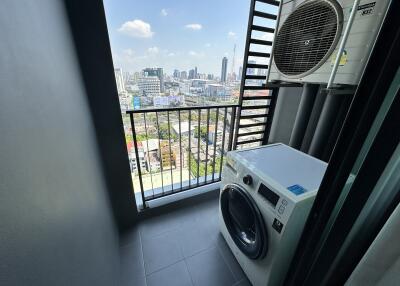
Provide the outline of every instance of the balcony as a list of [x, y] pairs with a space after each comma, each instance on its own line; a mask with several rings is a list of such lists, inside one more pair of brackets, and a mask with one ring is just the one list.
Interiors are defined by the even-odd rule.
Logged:
[[[353, 9], [344, 8], [362, 21], [384, 17], [369, 57], [363, 57], [364, 69], [358, 86], [336, 85], [330, 90], [323, 84], [308, 82], [301, 87], [268, 81], [265, 74], [249, 71], [263, 67], [248, 61], [250, 57], [269, 57], [269, 52], [249, 49], [250, 44], [271, 45], [269, 41], [254, 41], [252, 31], [275, 31], [250, 19], [242, 79], [237, 104], [201, 105], [203, 100], [186, 102], [189, 106], [123, 111], [123, 127], [111, 56], [109, 32], [121, 26], [119, 22], [107, 30], [103, 1], [35, 1], [5, 0], [0, 9], [2, 42], [0, 98], [0, 202], [1, 285], [141, 285], [146, 286], [209, 285], [228, 286], [251, 285], [246, 276], [253, 271], [243, 272], [235, 257], [239, 252], [228, 247], [220, 233], [219, 212], [219, 194], [217, 190], [155, 208], [151, 206], [159, 201], [217, 187], [227, 150], [281, 142], [330, 163], [304, 228], [298, 227], [299, 216], [291, 216], [296, 222], [283, 226], [290, 231], [284, 236], [273, 222], [279, 215], [265, 219], [268, 235], [276, 239], [263, 240], [270, 247], [263, 261], [248, 259], [257, 268], [266, 262], [268, 269], [277, 256], [289, 258], [285, 250], [297, 248], [295, 256], [274, 268], [280, 274], [282, 265], [290, 266], [283, 285], [313, 285], [398, 284], [399, 246], [398, 240], [400, 152], [400, 97], [399, 93], [400, 1], [388, 1], [389, 9], [383, 14], [378, 10], [386, 1], [359, 4], [356, 0]], [[168, 1], [189, 5], [187, 16], [196, 12], [207, 18], [213, 10], [222, 24], [228, 18], [237, 22], [239, 14], [226, 11], [235, 4], [243, 1], [232, 1], [223, 9], [217, 9], [219, 0], [207, 5], [202, 1]], [[257, 4], [280, 4], [274, 0], [252, 0], [250, 16], [273, 18], [270, 14], [256, 12]], [[136, 8], [121, 11], [138, 13], [141, 7], [162, 3], [125, 1]], [[245, 234], [252, 221], [243, 216], [236, 230]], [[260, 195], [258, 207], [273, 209], [262, 194], [248, 190], [248, 194]], [[140, 208], [147, 211], [137, 212], [132, 192], [132, 178]], [[276, 243], [286, 237], [293, 244], [281, 248]], [[295, 239], [289, 227], [303, 232], [301, 238]], [[346, 182], [354, 175], [355, 179], [349, 189]], [[195, 4], [207, 9], [206, 13], [194, 8]], [[236, 210], [249, 211], [239, 203]], [[265, 85], [255, 85], [253, 81], [264, 81]], [[291, 6], [297, 1], [281, 1]], [[153, 29], [155, 35], [168, 35]], [[188, 31], [180, 24], [178, 31]], [[171, 31], [171, 25], [161, 25]], [[333, 1], [304, 1], [309, 3]], [[277, 205], [276, 214], [283, 209]], [[334, 62], [341, 62], [341, 55]]]
[[[224, 162], [225, 154], [236, 146], [240, 148], [260, 145], [263, 138], [266, 113], [268, 106], [260, 105], [261, 113], [252, 111], [246, 113], [241, 120], [237, 117], [239, 104], [229, 105], [214, 105], [195, 107], [162, 108], [154, 109], [128, 110], [125, 117], [128, 151], [134, 189], [136, 199], [139, 209], [147, 208], [156, 200], [168, 196], [195, 189], [199, 190], [216, 189], [221, 178], [222, 166]], [[239, 127], [239, 132], [235, 134], [235, 127]], [[236, 126], [239, 119], [241, 124]], [[267, 95], [265, 101], [269, 101]]]

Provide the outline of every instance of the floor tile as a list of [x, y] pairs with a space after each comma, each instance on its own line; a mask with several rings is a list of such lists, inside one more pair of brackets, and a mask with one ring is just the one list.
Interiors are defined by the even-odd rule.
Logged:
[[193, 255], [199, 252], [215, 246], [216, 240], [215, 236], [209, 230], [205, 228], [200, 225], [194, 225], [190, 228], [183, 228], [179, 238], [180, 244], [182, 251], [184, 257], [188, 257]]
[[186, 261], [181, 261], [177, 263], [162, 269], [148, 276], [147, 277], [147, 286], [191, 286], [192, 284], [185, 262]]
[[142, 240], [156, 236], [178, 228], [181, 224], [177, 215], [172, 213], [168, 214], [161, 215], [143, 220], [140, 226], [140, 232]]
[[152, 273], [165, 267], [175, 263], [183, 259], [182, 252], [178, 241], [179, 233], [178, 231], [171, 231], [161, 235], [150, 238], [143, 238], [142, 240], [145, 271], [147, 275]]
[[122, 273], [121, 286], [147, 286], [145, 276], [135, 275], [134, 272], [127, 272], [123, 274]]
[[141, 286], [141, 285], [145, 286], [146, 284], [145, 279], [145, 275], [144, 264], [140, 242], [136, 242], [129, 245], [130, 246], [122, 247], [120, 251], [121, 255], [121, 285], [136, 285]]
[[241, 267], [234, 256], [226, 242], [223, 236], [219, 233], [217, 241], [217, 244], [220, 252], [224, 259], [225, 263], [226, 263], [233, 274], [237, 282], [243, 279], [246, 279], [246, 276], [243, 271]]
[[198, 218], [199, 216], [196, 207], [194, 207], [190, 209], [185, 209], [178, 212], [179, 218], [180, 223], [182, 227], [190, 227], [188, 228], [195, 226], [199, 220]]
[[233, 275], [224, 261], [216, 246], [215, 247], [199, 253], [191, 257], [186, 259], [187, 264], [189, 272], [191, 276], [195, 286], [218, 286], [233, 285], [235, 282]]
[[204, 202], [196, 206], [196, 212], [195, 212], [198, 216], [205, 217], [213, 216], [217, 217], [218, 215], [218, 211], [219, 205], [218, 200], [212, 200], [210, 201]]

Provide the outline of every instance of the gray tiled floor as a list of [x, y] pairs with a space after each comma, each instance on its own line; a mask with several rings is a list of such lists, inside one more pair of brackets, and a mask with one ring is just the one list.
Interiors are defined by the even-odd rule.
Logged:
[[122, 285], [139, 286], [154, 286], [158, 285], [167, 286], [183, 286], [188, 285], [203, 286], [229, 286], [250, 285], [250, 284], [219, 232], [218, 217], [218, 199], [214, 197], [197, 203], [188, 203], [184, 206], [170, 211], [168, 213], [145, 219], [139, 223], [137, 227], [133, 229], [122, 238], [121, 246], [122, 266]]

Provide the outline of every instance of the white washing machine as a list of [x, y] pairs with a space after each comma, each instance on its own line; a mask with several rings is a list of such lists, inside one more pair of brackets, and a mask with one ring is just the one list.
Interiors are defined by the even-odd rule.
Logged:
[[297, 245], [307, 217], [327, 167], [326, 163], [283, 144], [274, 144], [251, 149], [228, 152], [223, 170], [220, 195], [220, 229], [226, 241], [246, 275], [254, 286], [266, 285], [270, 286], [282, 284]]

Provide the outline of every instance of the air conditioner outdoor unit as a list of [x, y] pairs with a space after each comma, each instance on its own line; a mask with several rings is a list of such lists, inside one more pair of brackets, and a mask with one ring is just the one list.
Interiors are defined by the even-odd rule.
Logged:
[[[338, 48], [351, 12], [354, 0], [282, 0], [282, 4], [278, 30], [274, 40], [273, 57], [269, 79], [270, 82], [277, 81], [319, 83], [327, 83], [336, 57]], [[388, 6], [389, 0], [362, 0], [359, 4], [340, 62], [335, 79], [335, 84], [357, 85], [369, 56]]]

